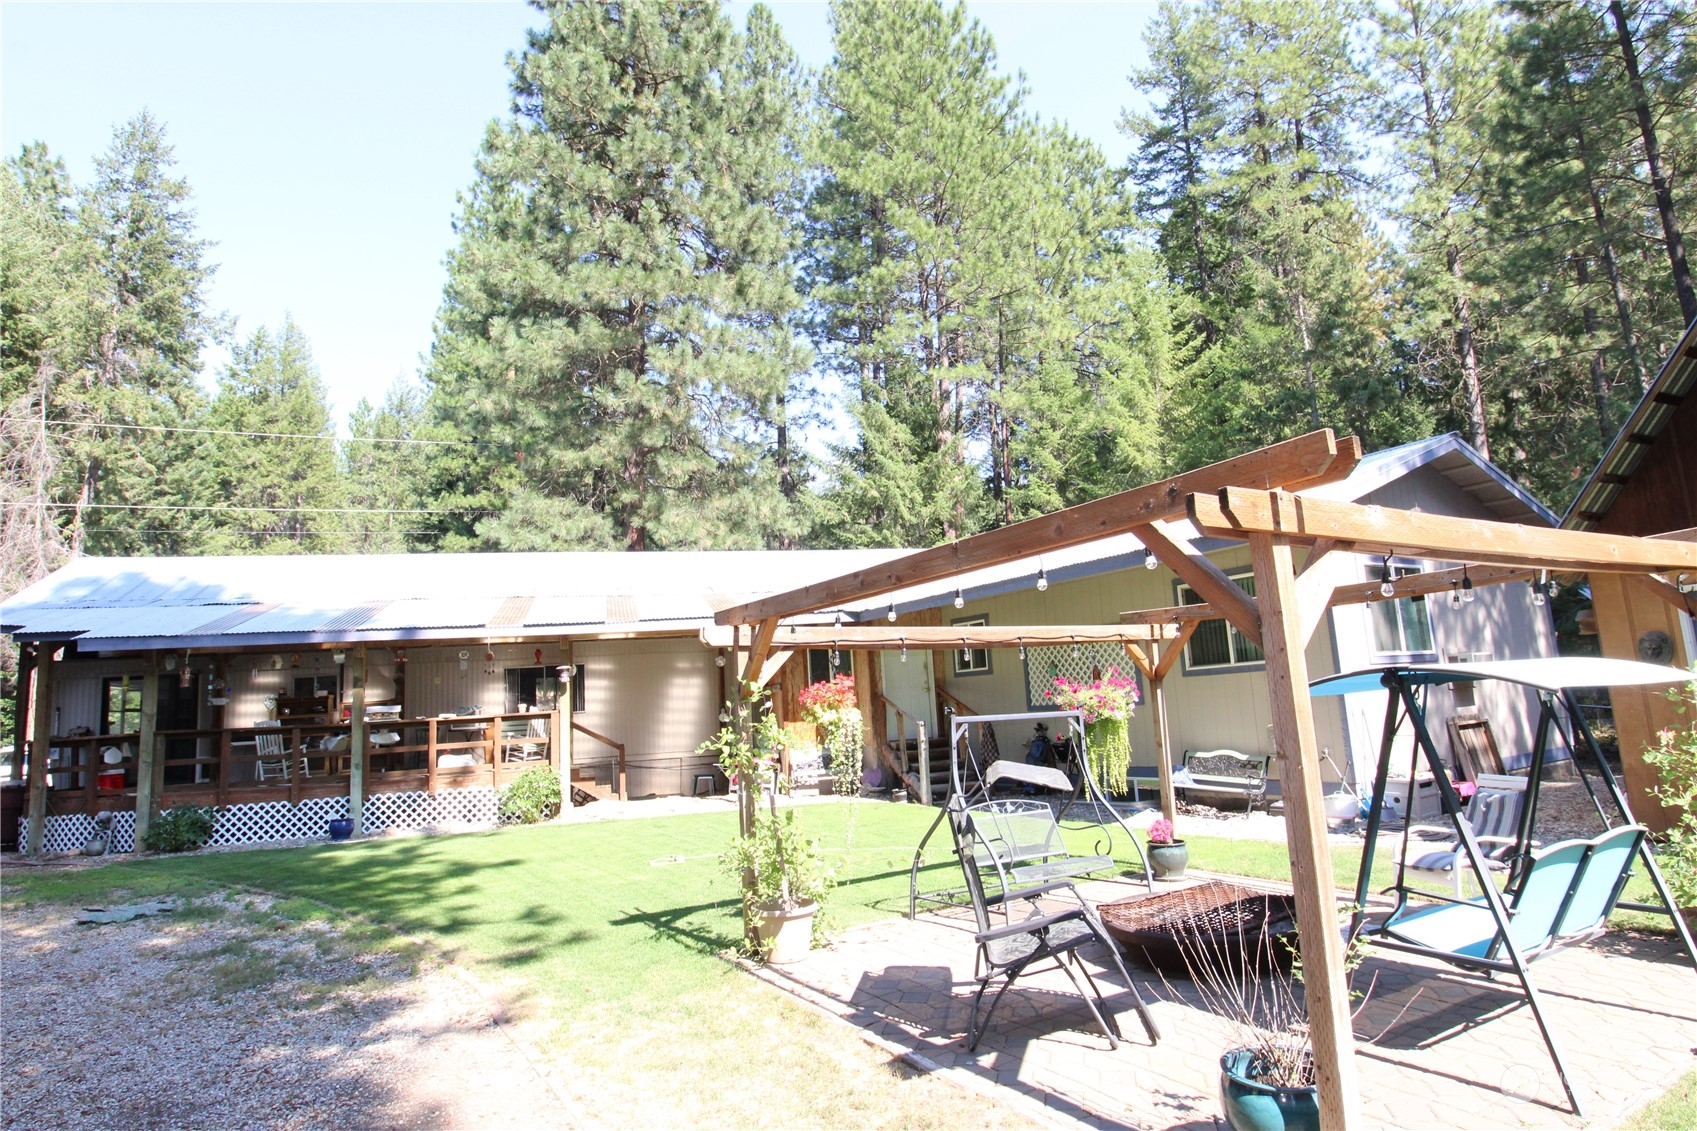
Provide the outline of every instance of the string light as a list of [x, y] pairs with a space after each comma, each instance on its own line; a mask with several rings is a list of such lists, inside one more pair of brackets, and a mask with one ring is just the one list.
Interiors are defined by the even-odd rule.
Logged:
[[1158, 559], [1153, 553], [1146, 550], [1146, 555], [1144, 567], [1149, 570], [1154, 570], [1158, 568], [1160, 563]]
[[1072, 645], [1072, 655], [1076, 658], [1081, 655], [1081, 649], [1080, 644], [1075, 640]]
[[963, 608], [965, 603], [963, 592], [958, 586], [953, 599], [953, 607], [958, 610]]
[[1019, 645], [1018, 650], [1019, 659], [1023, 662], [1026, 660], [1026, 647], [1022, 640]]
[[1469, 576], [1465, 567], [1461, 584], [1462, 601], [1470, 603], [1475, 600], [1474, 586]]
[[1452, 582], [1452, 589], [1449, 598], [1449, 603], [1451, 608], [1459, 609], [1462, 604], [1462, 599], [1460, 593], [1459, 582]]
[[887, 615], [887, 622], [894, 623], [897, 619], [898, 614], [895, 606], [892, 601], [888, 608]]
[[903, 637], [900, 655], [900, 662], [906, 663], [908, 658], [908, 648]]
[[1548, 582], [1547, 577], [1547, 571], [1541, 570], [1537, 579], [1531, 581], [1532, 599], [1534, 606], [1543, 607], [1546, 602]]
[[1049, 585], [1045, 569], [1040, 566], [1035, 587], [1039, 592], [1043, 592], [1047, 590]]
[[1396, 591], [1394, 582], [1391, 575], [1388, 556], [1386, 556], [1382, 564], [1380, 592], [1382, 596], [1389, 598], [1394, 597]]

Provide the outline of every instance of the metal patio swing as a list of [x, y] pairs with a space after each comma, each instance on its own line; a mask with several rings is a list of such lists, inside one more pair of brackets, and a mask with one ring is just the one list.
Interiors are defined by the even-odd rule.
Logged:
[[[1143, 846], [1121, 814], [1101, 792], [1092, 771], [1083, 717], [1079, 711], [1058, 710], [994, 715], [950, 715], [950, 797], [920, 841], [910, 867], [909, 919], [916, 916], [919, 901], [952, 905], [967, 893], [957, 888], [921, 893], [918, 880], [926, 847], [952, 810], [964, 812], [964, 817], [980, 826], [979, 840], [993, 858], [981, 862], [1017, 883], [1038, 883], [1074, 878], [1108, 870], [1118, 865], [1113, 856], [1116, 825], [1137, 853], [1150, 891], [1154, 890], [1152, 871]], [[968, 739], [972, 726], [1063, 720], [1079, 757], [1080, 771], [1076, 782], [1059, 768], [998, 759], [982, 766]], [[1002, 783], [1053, 790], [1068, 797], [1056, 814], [1045, 801], [1022, 796], [998, 798], [994, 788]], [[1091, 855], [1071, 855], [1061, 840], [1061, 829], [1096, 829]], [[1066, 823], [1068, 814], [1087, 803], [1095, 817]]]
[[[1529, 970], [1531, 961], [1602, 934], [1610, 911], [1621, 908], [1669, 915], [1687, 955], [1697, 967], [1697, 948], [1656, 864], [1643, 826], [1637, 824], [1574, 696], [1573, 688], [1608, 686], [1657, 686], [1690, 680], [1691, 672], [1633, 661], [1570, 657], [1472, 663], [1395, 664], [1318, 679], [1310, 687], [1314, 697], [1389, 690], [1363, 856], [1357, 881], [1352, 929], [1365, 941], [1392, 950], [1428, 956], [1472, 972], [1511, 973], [1517, 978], [1575, 1113], [1584, 1116]], [[1496, 858], [1506, 866], [1506, 881], [1500, 891], [1493, 879], [1492, 860], [1480, 843], [1428, 728], [1423, 693], [1434, 684], [1469, 683], [1489, 678], [1533, 688], [1541, 707], [1518, 828], [1509, 852]], [[1436, 784], [1443, 813], [1455, 829], [1460, 849], [1453, 867], [1468, 865], [1482, 894], [1468, 899], [1408, 887], [1408, 821], [1393, 891], [1396, 904], [1387, 916], [1369, 923], [1365, 910], [1395, 740], [1403, 721], [1411, 723], [1416, 746], [1410, 760], [1424, 758]], [[1533, 848], [1539, 790], [1552, 737], [1567, 747], [1604, 830], [1598, 836]], [[1635, 860], [1642, 861], [1662, 905], [1623, 902], [1620, 898]], [[1431, 903], [1410, 907], [1411, 893]]]

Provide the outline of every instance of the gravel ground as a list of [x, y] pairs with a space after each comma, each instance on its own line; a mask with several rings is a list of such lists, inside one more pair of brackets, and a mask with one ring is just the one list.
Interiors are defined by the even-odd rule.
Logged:
[[304, 1130], [322, 1128], [556, 1128], [577, 1124], [554, 1082], [494, 1020], [501, 1008], [464, 975], [444, 966], [422, 967], [393, 953], [360, 951], [339, 939], [327, 923], [293, 921], [270, 911], [268, 899], [201, 900], [169, 915], [104, 926], [78, 925], [69, 908], [10, 909], [0, 927], [5, 1009], [0, 1125], [10, 1128], [183, 1128]]

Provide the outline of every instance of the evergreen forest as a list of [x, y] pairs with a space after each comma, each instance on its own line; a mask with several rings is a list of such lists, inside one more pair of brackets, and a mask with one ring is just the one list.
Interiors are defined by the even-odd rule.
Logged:
[[[13, 592], [74, 555], [925, 546], [1034, 516], [1326, 425], [1371, 449], [1454, 430], [1560, 512], [1697, 310], [1684, 235], [1696, 222], [1697, 10], [1679, 0], [1167, 0], [1148, 25], [1146, 66], [1100, 80], [1121, 93], [1132, 158], [1121, 168], [1063, 124], [1041, 119], [969, 10], [930, 0], [834, 0], [834, 59], [817, 74], [800, 66], [771, 12], [756, 4], [738, 26], [717, 4], [692, 0], [548, 0], [511, 56], [511, 114], [489, 124], [461, 195], [431, 352], [417, 378], [333, 421], [307, 336], [290, 321], [233, 337], [205, 296], [214, 265], [165, 124], [144, 112], [118, 125], [88, 184], [74, 184], [48, 142], [26, 144], [0, 176], [0, 593]], [[230, 354], [214, 381], [201, 375], [213, 343]]]

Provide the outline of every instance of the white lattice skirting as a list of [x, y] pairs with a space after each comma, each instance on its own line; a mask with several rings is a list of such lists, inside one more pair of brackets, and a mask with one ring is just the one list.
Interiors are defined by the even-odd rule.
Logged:
[[[329, 820], [347, 817], [348, 806], [346, 797], [308, 798], [297, 806], [285, 801], [231, 804], [218, 809], [211, 845], [251, 844], [327, 837]], [[435, 826], [494, 827], [498, 822], [497, 795], [493, 789], [470, 789], [432, 795], [425, 792], [387, 793], [368, 797], [365, 808], [366, 832], [415, 831]], [[79, 852], [94, 830], [94, 819], [84, 814], [46, 817], [44, 852]], [[122, 810], [114, 815], [112, 851], [131, 851], [134, 847], [134, 813]], [[19, 821], [20, 844], [27, 843], [29, 820], [26, 816]]]

